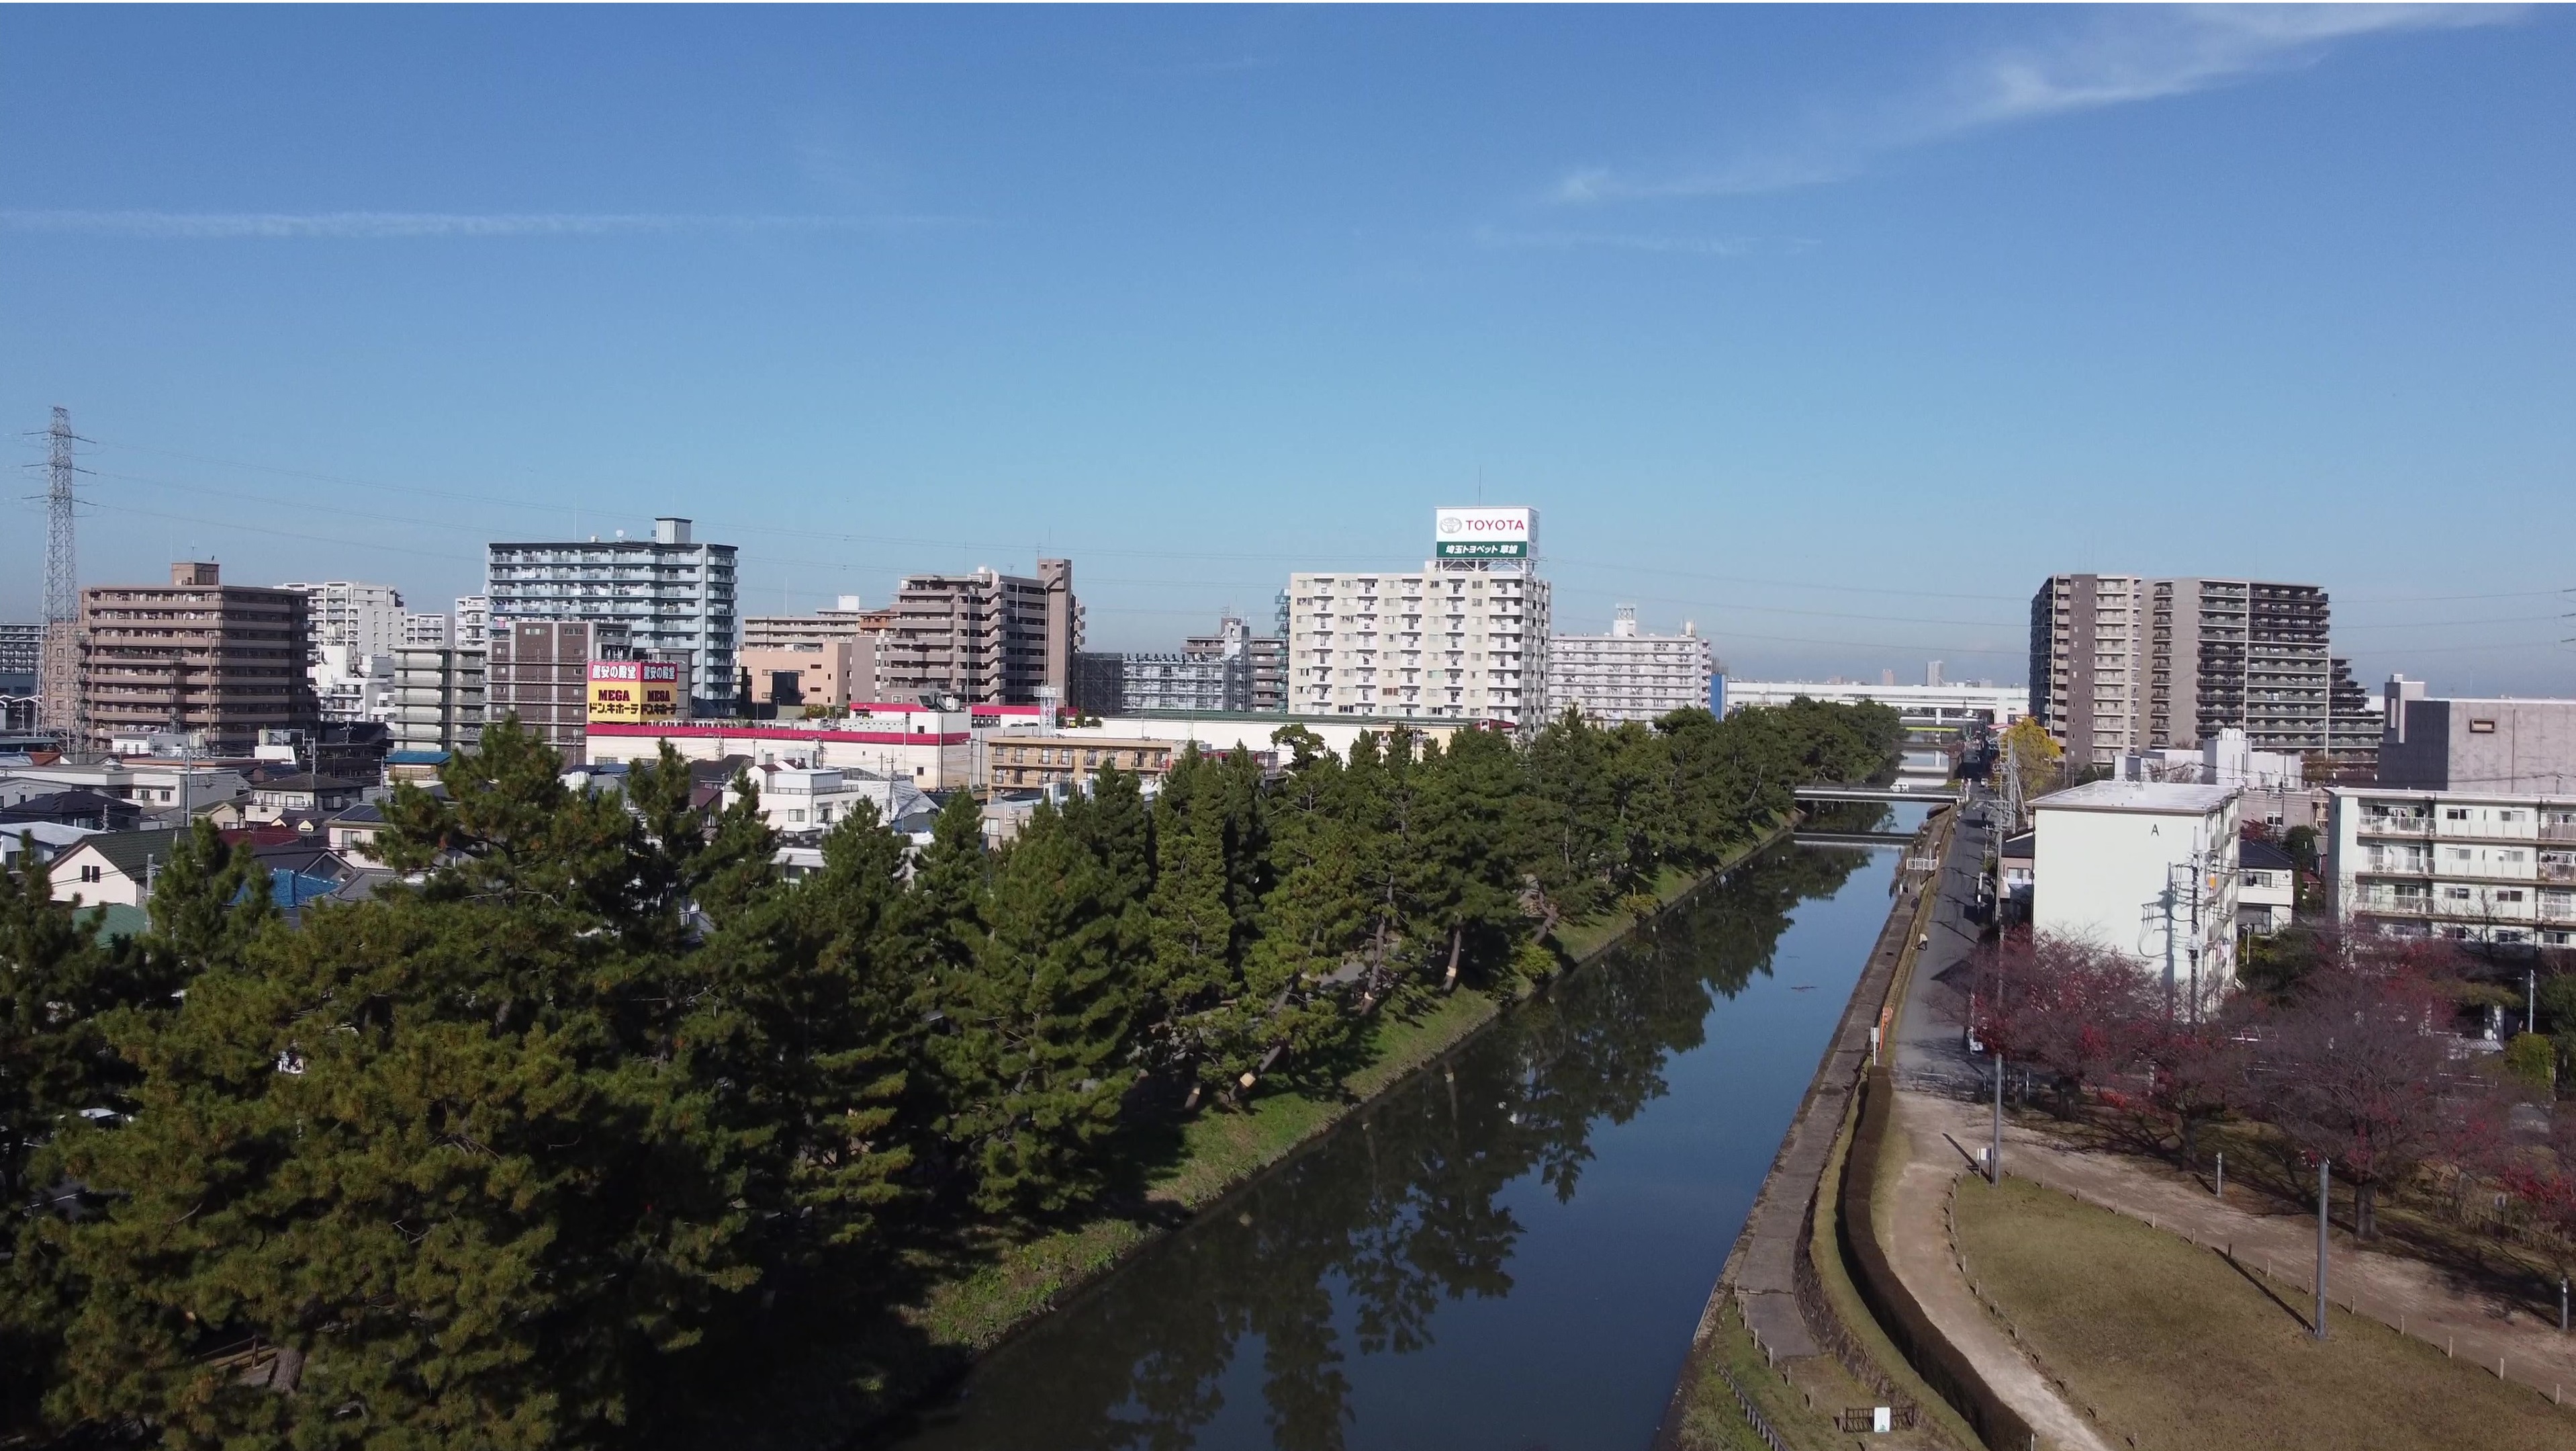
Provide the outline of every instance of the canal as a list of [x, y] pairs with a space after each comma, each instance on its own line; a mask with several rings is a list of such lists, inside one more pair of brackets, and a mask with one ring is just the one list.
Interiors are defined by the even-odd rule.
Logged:
[[[1442, 1447], [1639, 1450], [1651, 1441], [1702, 1308], [1887, 913], [1892, 850], [1781, 846], [1747, 863], [1345, 1122], [1318, 1144], [1227, 1200], [981, 1364], [951, 1400], [925, 1409], [898, 1444], [910, 1451], [1251, 1448], [1315, 1451]], [[1922, 813], [1907, 807], [1884, 827], [1911, 829]]]

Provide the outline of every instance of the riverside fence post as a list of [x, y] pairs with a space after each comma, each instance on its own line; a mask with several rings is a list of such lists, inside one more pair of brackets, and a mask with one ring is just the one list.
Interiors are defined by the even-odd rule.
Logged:
[[2330, 1160], [2320, 1157], [2318, 1172], [2317, 1256], [2315, 1290], [2314, 1338], [2321, 1341], [2328, 1338], [2327, 1312], [2328, 1298], [2328, 1283]]
[[2216, 1152], [2215, 1159], [2216, 1166], [2215, 1187], [2215, 1196], [2223, 1201], [2224, 1185], [2224, 1154], [2222, 1150]]

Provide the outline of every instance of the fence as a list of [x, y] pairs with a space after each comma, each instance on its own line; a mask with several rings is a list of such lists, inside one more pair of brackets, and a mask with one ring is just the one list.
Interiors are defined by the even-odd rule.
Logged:
[[1733, 1396], [1748, 1424], [1771, 1451], [1789, 1451], [1785, 1443], [1737, 1381], [1723, 1367], [1712, 1367]]

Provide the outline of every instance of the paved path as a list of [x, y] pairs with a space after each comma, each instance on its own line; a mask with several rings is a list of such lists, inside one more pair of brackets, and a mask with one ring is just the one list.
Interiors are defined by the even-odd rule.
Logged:
[[[2283, 1297], [2301, 1311], [2313, 1303], [2314, 1219], [2236, 1188], [2224, 1203], [2194, 1181], [2113, 1152], [2078, 1149], [2008, 1120], [2005, 1131], [2005, 1170], [2232, 1254], [2238, 1263], [2282, 1282]], [[2576, 1334], [2569, 1334], [2424, 1260], [2361, 1247], [2338, 1228], [2330, 1233], [2329, 1295], [2337, 1304], [2370, 1316], [2493, 1371], [2502, 1356], [2506, 1377], [2548, 1395], [2562, 1387], [2567, 1400], [2576, 1402]], [[1918, 1094], [1901, 1094], [1900, 1100], [1927, 1129], [1951, 1135], [1971, 1153], [1990, 1139], [1990, 1114], [1980, 1106]], [[1949, 1149], [1953, 1162], [1965, 1163], [1957, 1149]]]
[[1995, 1391], [2028, 1421], [2049, 1451], [2111, 1451], [2110, 1445], [2082, 1413], [2072, 1408], [1976, 1298], [1960, 1271], [1947, 1209], [1948, 1194], [1967, 1163], [1949, 1140], [1954, 1128], [1946, 1111], [1966, 1106], [1921, 1094], [1898, 1093], [1890, 1124], [1909, 1150], [1906, 1162], [1890, 1191], [1882, 1233], [1893, 1267], [1946, 1340], [1968, 1357]]

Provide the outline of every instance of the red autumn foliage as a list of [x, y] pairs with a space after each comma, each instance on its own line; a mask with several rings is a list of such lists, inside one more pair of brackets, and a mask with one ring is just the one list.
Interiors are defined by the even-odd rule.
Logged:
[[2347, 945], [2346, 951], [2308, 976], [2291, 1003], [2263, 1016], [2250, 1064], [2253, 1108], [2310, 1159], [2326, 1158], [2356, 1193], [2356, 1232], [2374, 1236], [2377, 1193], [2450, 1147], [2464, 1147], [2483, 1135], [2487, 1095], [2454, 1068], [2446, 1028], [2452, 1007], [2428, 967], [2444, 959], [2400, 943], [2382, 952]]

